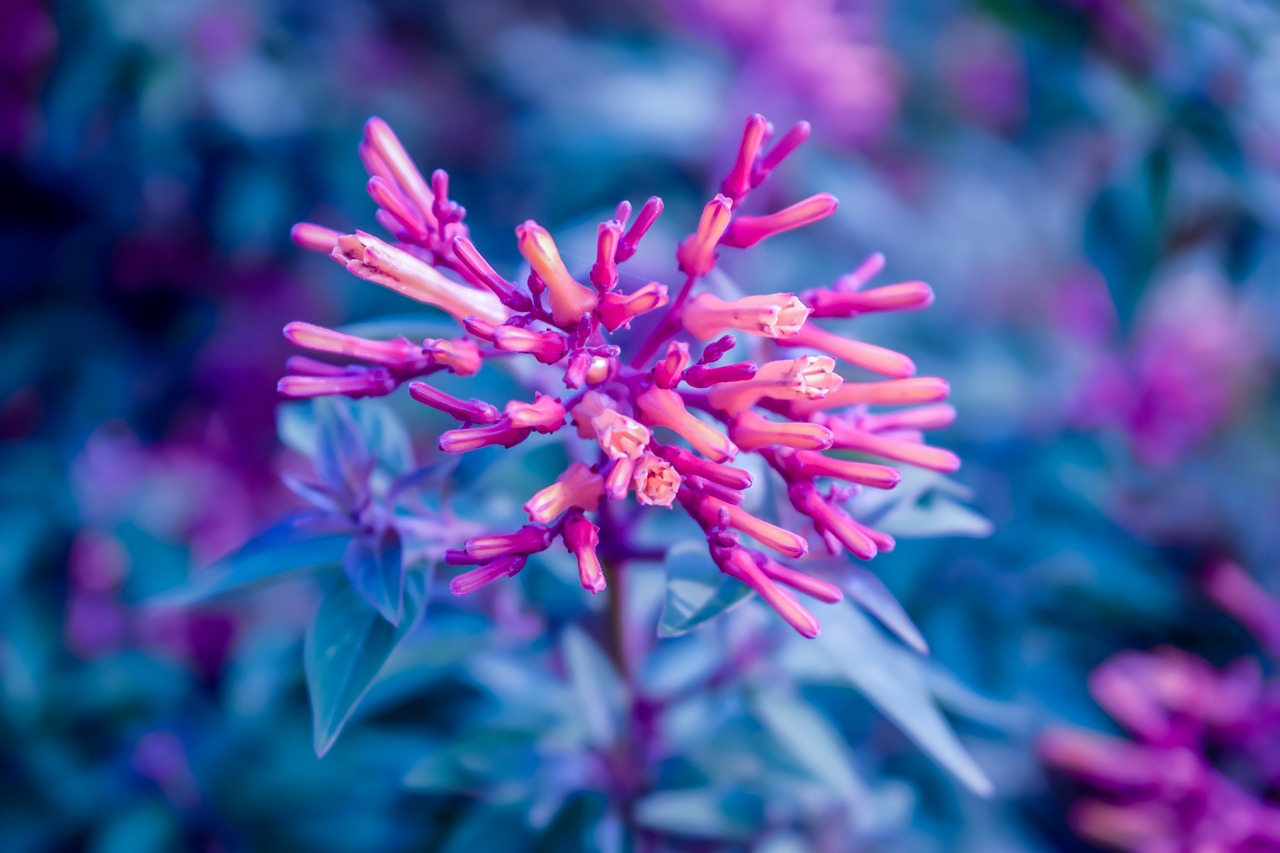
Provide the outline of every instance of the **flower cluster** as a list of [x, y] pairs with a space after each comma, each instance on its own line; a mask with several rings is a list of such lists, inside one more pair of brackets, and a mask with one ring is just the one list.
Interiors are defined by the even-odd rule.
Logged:
[[[1044, 760], [1109, 795], [1104, 799], [1085, 799], [1072, 810], [1071, 821], [1077, 832], [1094, 841], [1127, 850], [1268, 850], [1280, 847], [1280, 803], [1260, 792], [1275, 791], [1280, 782], [1280, 681], [1264, 679], [1256, 661], [1244, 658], [1221, 670], [1199, 657], [1171, 646], [1146, 653], [1131, 651], [1117, 655], [1092, 673], [1089, 687], [1095, 698], [1132, 736], [1130, 740], [1063, 727], [1048, 731], [1039, 745]], [[1208, 574], [1209, 593], [1275, 653], [1280, 652], [1280, 603], [1272, 599], [1236, 565], [1220, 564]]]
[[[462, 208], [448, 199], [448, 178], [442, 170], [425, 180], [384, 121], [371, 119], [361, 149], [380, 223], [396, 238], [397, 246], [366, 233], [343, 234], [312, 224], [296, 225], [292, 236], [304, 247], [328, 253], [352, 273], [452, 314], [466, 334], [455, 339], [374, 341], [298, 322], [284, 329], [289, 340], [315, 352], [364, 362], [342, 366], [295, 356], [279, 390], [288, 397], [385, 395], [406, 381], [412, 398], [461, 422], [438, 438], [444, 453], [462, 453], [490, 446], [512, 447], [534, 435], [569, 431], [591, 462], [576, 462], [524, 504], [529, 523], [516, 532], [475, 537], [445, 556], [449, 564], [472, 567], [452, 580], [451, 591], [461, 595], [520, 572], [530, 557], [560, 541], [576, 559], [583, 588], [597, 593], [607, 586], [599, 523], [611, 503], [631, 498], [646, 507], [681, 508], [704, 530], [712, 557], [721, 571], [749, 585], [802, 634], [815, 637], [820, 626], [790, 590], [828, 601], [840, 599], [839, 589], [782, 561], [804, 557], [810, 548], [798, 522], [784, 528], [741, 507], [753, 476], [731, 462], [752, 452], [782, 481], [789, 506], [808, 520], [827, 548], [866, 560], [894, 547], [893, 538], [853, 518], [843, 506], [860, 488], [892, 489], [900, 475], [892, 466], [825, 454], [825, 449], [843, 450], [949, 472], [960, 464], [955, 454], [924, 444], [922, 431], [947, 426], [954, 417], [945, 380], [914, 377], [914, 363], [899, 353], [845, 337], [813, 321], [924, 308], [933, 301], [930, 287], [917, 281], [862, 289], [884, 264], [876, 255], [829, 287], [731, 299], [698, 288], [725, 249], [746, 249], [769, 237], [821, 220], [836, 209], [836, 199], [821, 193], [767, 215], [739, 215], [744, 200], [809, 134], [808, 124], [798, 123], [765, 150], [774, 130], [761, 115], [748, 118], [734, 166], [675, 255], [684, 283], [675, 291], [656, 280], [626, 291], [618, 272], [663, 211], [662, 200], [651, 197], [636, 214], [625, 200], [598, 230], [595, 261], [585, 276], [571, 275], [549, 231], [531, 220], [516, 227], [517, 247], [531, 269], [524, 287], [499, 275], [469, 240]], [[517, 353], [545, 365], [532, 400], [513, 400], [501, 405], [451, 395], [421, 379], [441, 371], [472, 377], [489, 361]], [[741, 335], [755, 340], [761, 359], [724, 362]], [[837, 359], [887, 379], [847, 382], [836, 371]], [[909, 407], [885, 414], [868, 408], [881, 405]], [[743, 534], [763, 548], [744, 546]]]

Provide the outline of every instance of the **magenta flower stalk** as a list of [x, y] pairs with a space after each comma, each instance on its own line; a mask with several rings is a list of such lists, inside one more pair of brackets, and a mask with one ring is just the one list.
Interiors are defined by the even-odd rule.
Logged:
[[[437, 170], [428, 185], [384, 121], [371, 119], [361, 147], [380, 221], [399, 242], [395, 246], [367, 233], [341, 234], [310, 223], [294, 227], [294, 240], [305, 248], [326, 252], [355, 275], [447, 312], [460, 324], [457, 339], [371, 341], [299, 322], [285, 328], [288, 339], [313, 352], [354, 362], [348, 366], [295, 358], [279, 388], [287, 397], [384, 395], [407, 382], [412, 398], [460, 422], [438, 438], [446, 454], [517, 445], [535, 434], [559, 434], [585, 445], [581, 459], [523, 503], [530, 524], [513, 533], [475, 537], [445, 555], [447, 564], [469, 567], [449, 584], [461, 595], [522, 571], [529, 557], [560, 542], [577, 561], [582, 588], [596, 594], [608, 586], [608, 562], [600, 556], [600, 517], [611, 503], [631, 500], [651, 511], [681, 509], [701, 527], [719, 570], [751, 587], [800, 633], [815, 637], [820, 626], [795, 595], [838, 601], [839, 589], [783, 561], [805, 558], [812, 537], [830, 550], [866, 560], [894, 548], [894, 538], [855, 519], [843, 505], [862, 488], [891, 489], [899, 482], [896, 468], [824, 453], [845, 450], [949, 473], [960, 465], [955, 454], [924, 444], [923, 432], [951, 424], [945, 380], [919, 377], [907, 356], [826, 329], [822, 321], [874, 312], [918, 310], [933, 301], [929, 286], [915, 282], [865, 289], [884, 264], [877, 255], [829, 287], [729, 299], [700, 287], [723, 252], [739, 250], [832, 215], [838, 202], [825, 192], [763, 216], [738, 214], [751, 192], [806, 138], [809, 126], [799, 123], [766, 151], [773, 129], [762, 116], [748, 118], [737, 157], [720, 190], [673, 254], [684, 281], [676, 288], [659, 281], [625, 289], [618, 273], [664, 209], [660, 198], [650, 198], [635, 215], [625, 200], [599, 228], [594, 262], [583, 276], [569, 270], [550, 232], [531, 219], [515, 227], [517, 247], [531, 269], [523, 286], [500, 275], [467, 236], [463, 209], [447, 199], [448, 178]], [[440, 371], [471, 377], [490, 359], [515, 355], [541, 364], [541, 382], [532, 400], [493, 401], [453, 397], [423, 380]], [[733, 462], [754, 453], [781, 483], [792, 512], [808, 520], [808, 535], [743, 509], [753, 476]], [[725, 356], [746, 337], [765, 358], [724, 363]], [[838, 361], [885, 378], [849, 382], [837, 371]], [[638, 320], [649, 329], [648, 335], [621, 333]], [[612, 541], [610, 554], [627, 552]]]
[[[1257, 661], [1245, 658], [1219, 670], [1201, 658], [1177, 648], [1163, 647], [1147, 653], [1126, 650], [1104, 663], [1090, 676], [1090, 691], [1098, 702], [1130, 735], [1129, 739], [1064, 727], [1049, 729], [1039, 744], [1043, 760], [1074, 776], [1099, 793], [1077, 802], [1069, 819], [1077, 832], [1090, 840], [1123, 850], [1268, 850], [1280, 848], [1280, 806], [1273, 794], [1280, 781], [1280, 681], [1264, 679]], [[1280, 617], [1280, 605], [1237, 566], [1226, 562], [1213, 567], [1205, 580], [1209, 595], [1252, 631], [1273, 655], [1280, 652], [1274, 621]]]

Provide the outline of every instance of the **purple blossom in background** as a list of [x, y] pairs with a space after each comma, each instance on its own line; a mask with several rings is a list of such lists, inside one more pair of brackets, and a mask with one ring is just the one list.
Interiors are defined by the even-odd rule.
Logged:
[[[922, 431], [948, 426], [954, 417], [945, 380], [914, 377], [915, 364], [899, 353], [837, 334], [812, 320], [925, 308], [933, 299], [929, 287], [916, 281], [863, 290], [884, 264], [876, 255], [830, 287], [729, 299], [695, 288], [713, 273], [721, 249], [748, 249], [762, 240], [825, 218], [837, 208], [833, 196], [819, 194], [767, 215], [738, 215], [742, 202], [809, 134], [808, 124], [796, 124], [766, 150], [774, 131], [762, 116], [748, 118], [736, 161], [696, 228], [674, 251], [683, 282], [674, 294], [661, 282], [622, 290], [618, 272], [663, 210], [661, 199], [651, 197], [634, 216], [627, 201], [598, 229], [597, 254], [585, 284], [570, 274], [549, 232], [531, 219], [516, 228], [517, 246], [531, 268], [525, 287], [500, 276], [469, 240], [462, 207], [449, 199], [447, 173], [437, 170], [425, 181], [385, 122], [370, 120], [361, 149], [380, 223], [400, 241], [395, 246], [362, 231], [345, 235], [308, 222], [294, 227], [294, 239], [305, 248], [326, 252], [354, 274], [442, 310], [457, 320], [466, 336], [451, 339], [371, 340], [299, 322], [284, 329], [291, 342], [319, 354], [364, 362], [347, 366], [295, 356], [279, 390], [288, 397], [383, 396], [407, 381], [412, 398], [461, 422], [438, 438], [446, 454], [517, 445], [536, 433], [555, 434], [571, 423], [574, 462], [551, 484], [529, 497], [524, 507], [529, 523], [518, 531], [473, 537], [444, 556], [449, 564], [471, 567], [450, 582], [459, 595], [521, 572], [529, 559], [559, 541], [576, 559], [582, 587], [596, 594], [605, 588], [615, 567], [637, 550], [615, 506], [633, 493], [640, 507], [684, 510], [701, 528], [718, 569], [752, 588], [803, 636], [817, 636], [819, 624], [791, 590], [831, 603], [842, 598], [839, 588], [802, 570], [811, 544], [797, 529], [803, 516], [828, 550], [866, 560], [894, 548], [894, 538], [854, 518], [843, 506], [863, 488], [892, 489], [901, 477], [893, 466], [824, 455], [826, 449], [846, 450], [949, 473], [960, 466], [954, 453], [925, 445]], [[443, 372], [472, 377], [491, 361], [522, 357], [545, 367], [523, 374], [533, 398], [500, 403], [454, 397], [422, 379]], [[754, 453], [782, 486], [791, 515], [781, 526], [741, 507], [754, 475], [728, 463]], [[836, 371], [836, 358], [887, 380], [847, 382]], [[759, 359], [722, 363], [744, 334]], [[743, 545], [743, 533], [774, 554]], [[889, 414], [870, 407], [907, 406]]]
[[[1117, 427], [1127, 434], [1139, 458], [1152, 465], [1169, 465], [1189, 453], [1222, 422], [1243, 399], [1252, 374], [1260, 367], [1261, 339], [1242, 301], [1223, 282], [1205, 273], [1187, 272], [1165, 282], [1149, 294], [1138, 317], [1127, 351], [1098, 354], [1074, 407], [1073, 420], [1082, 427]], [[1084, 339], [1097, 341], [1108, 317], [1100, 282], [1083, 280], [1072, 283], [1074, 308], [1067, 311], [1063, 319]], [[1090, 284], [1097, 299], [1089, 300]]]
[[[1194, 654], [1167, 645], [1150, 652], [1123, 651], [1092, 672], [1089, 689], [1099, 703], [1131, 736], [1127, 739], [1069, 728], [1050, 729], [1042, 738], [1039, 749], [1045, 762], [1074, 776], [1104, 796], [1082, 799], [1071, 811], [1071, 824], [1082, 837], [1120, 849], [1145, 852], [1190, 850], [1259, 851], [1280, 849], [1280, 804], [1274, 794], [1280, 782], [1280, 680], [1264, 676], [1257, 661], [1245, 658], [1220, 669]], [[1208, 572], [1205, 583], [1210, 596], [1256, 636], [1273, 657], [1280, 656], [1280, 605], [1234, 563], [1219, 563]]]
[[878, 0], [790, 0], [784, 4], [767, 0], [676, 0], [668, 5], [675, 20], [718, 43], [743, 66], [741, 89], [752, 93], [753, 101], [773, 97], [772, 108], [812, 115], [826, 134], [845, 143], [863, 146], [874, 144], [888, 132], [896, 114], [901, 93], [903, 75], [896, 56], [882, 45], [879, 31], [881, 14]]

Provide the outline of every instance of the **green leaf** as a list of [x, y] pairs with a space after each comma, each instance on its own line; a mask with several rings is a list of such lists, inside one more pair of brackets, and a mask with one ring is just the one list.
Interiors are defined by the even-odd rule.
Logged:
[[682, 635], [748, 599], [752, 591], [746, 585], [721, 573], [709, 556], [705, 543], [690, 541], [677, 544], [669, 551], [666, 563], [666, 595], [657, 635], [664, 638]]
[[388, 525], [382, 529], [358, 536], [350, 542], [343, 556], [344, 571], [355, 589], [393, 626], [399, 623], [403, 607], [403, 548], [399, 532], [394, 526]]
[[588, 742], [595, 747], [607, 747], [615, 743], [623, 720], [625, 701], [623, 682], [612, 664], [601, 649], [577, 625], [570, 625], [563, 632], [561, 641], [563, 658], [576, 703], [576, 713], [580, 715], [586, 728]]
[[394, 649], [419, 621], [425, 608], [426, 576], [416, 572], [405, 578], [404, 612], [398, 626], [393, 626], [369, 606], [363, 597], [342, 577], [327, 590], [306, 634], [304, 645], [305, 672], [313, 711], [315, 752], [321, 757], [329, 750], [359, 702], [369, 690]]
[[844, 799], [852, 801], [865, 794], [865, 788], [855, 773], [848, 755], [848, 747], [835, 728], [824, 716], [802, 701], [792, 696], [771, 689], [752, 692], [751, 703], [757, 717], [778, 743], [783, 746], [793, 759], [811, 773], [815, 779], [823, 783]]
[[335, 532], [332, 523], [319, 514], [307, 513], [287, 518], [252, 539], [237, 551], [206, 568], [195, 573], [185, 585], [152, 599], [149, 603], [161, 606], [188, 606], [230, 593], [255, 584], [277, 579], [288, 573], [338, 565], [351, 538], [349, 533]]
[[847, 681], [885, 714], [927, 754], [976, 794], [989, 797], [993, 789], [990, 781], [966, 750], [934, 702], [920, 657], [886, 638], [857, 607], [847, 601], [841, 603], [843, 613], [824, 622], [824, 631], [812, 643], [825, 653]]

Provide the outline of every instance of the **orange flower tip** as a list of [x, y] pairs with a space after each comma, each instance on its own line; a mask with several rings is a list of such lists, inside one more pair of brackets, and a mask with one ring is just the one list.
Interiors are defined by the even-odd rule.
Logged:
[[643, 505], [670, 508], [673, 504], [682, 485], [682, 477], [669, 462], [651, 453], [646, 452], [635, 465], [633, 478], [637, 501]]
[[569, 509], [576, 508], [589, 511], [596, 509], [604, 490], [604, 479], [583, 463], [573, 463], [554, 483], [535, 494], [523, 507], [531, 521], [547, 524], [553, 521]]
[[317, 224], [306, 222], [300, 222], [291, 227], [290, 236], [294, 243], [304, 249], [328, 254], [332, 252], [341, 234], [337, 231]]
[[555, 323], [563, 328], [569, 328], [578, 324], [584, 316], [594, 311], [599, 298], [596, 291], [585, 287], [572, 278], [562, 260], [555, 243], [548, 231], [533, 220], [528, 220], [516, 228], [518, 249], [533, 271], [547, 285], [547, 296]]
[[726, 301], [710, 293], [703, 293], [685, 305], [681, 320], [686, 330], [701, 340], [707, 340], [730, 330], [738, 331], [769, 338], [788, 338], [799, 334], [811, 310], [792, 293], [777, 293]]

